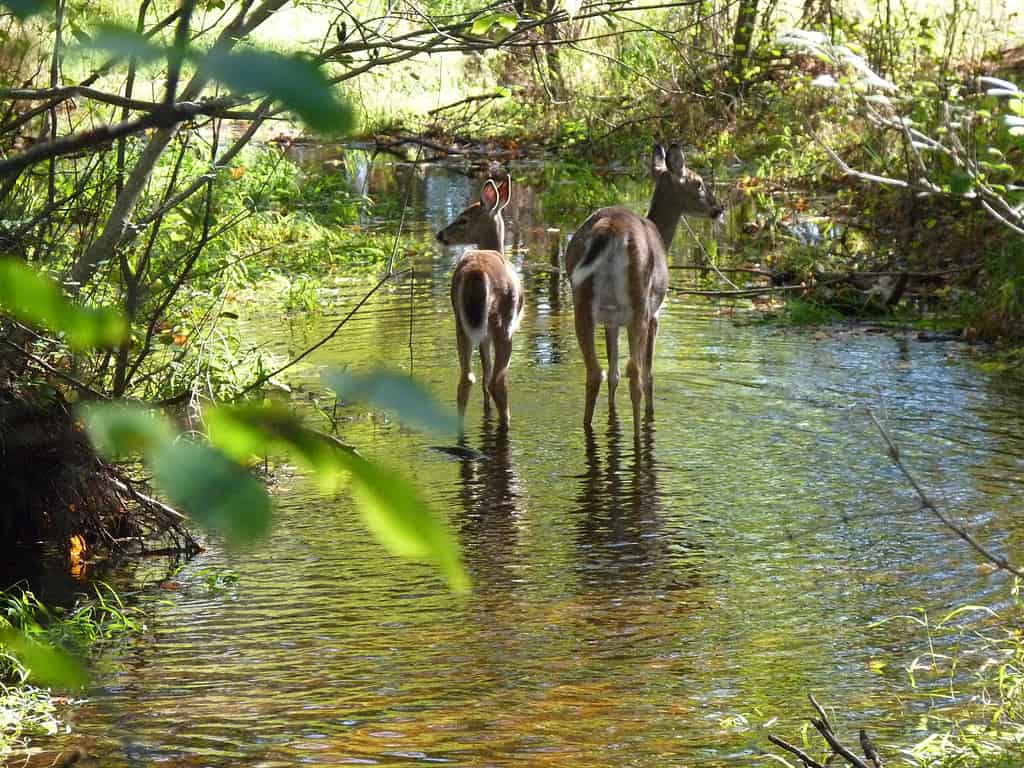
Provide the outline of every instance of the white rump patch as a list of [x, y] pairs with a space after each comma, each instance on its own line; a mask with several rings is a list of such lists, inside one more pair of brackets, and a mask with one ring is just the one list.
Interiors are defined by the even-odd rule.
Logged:
[[628, 235], [614, 242], [593, 272], [592, 308], [596, 323], [608, 326], [628, 326], [632, 320], [633, 310], [629, 289], [629, 280]]
[[[616, 240], [609, 240], [602, 250], [592, 255], [590, 259], [584, 263], [577, 264], [571, 276], [571, 283], [574, 288], [577, 287], [594, 274], [602, 265], [606, 259], [609, 253], [613, 251], [619, 244]], [[589, 253], [589, 249], [591, 240], [589, 236], [584, 251], [584, 259]]]

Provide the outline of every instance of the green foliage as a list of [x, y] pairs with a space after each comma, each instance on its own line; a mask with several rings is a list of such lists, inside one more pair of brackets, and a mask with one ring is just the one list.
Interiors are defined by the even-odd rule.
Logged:
[[126, 324], [123, 315], [110, 309], [91, 309], [74, 305], [65, 298], [57, 285], [27, 265], [10, 258], [0, 258], [0, 308], [21, 320], [63, 334], [72, 348], [79, 349], [117, 344], [126, 334]]
[[843, 315], [835, 308], [796, 298], [789, 298], [786, 303], [778, 320], [786, 325], [797, 326], [809, 326], [826, 325], [841, 320]]
[[982, 283], [982, 289], [974, 300], [969, 311], [973, 322], [983, 336], [988, 337], [1009, 336], [1024, 337], [1024, 241], [1018, 238], [1013, 238], [986, 253], [986, 275]]
[[56, 704], [49, 690], [38, 687], [34, 683], [66, 689], [80, 687], [87, 682], [86, 673], [80, 659], [89, 653], [94, 653], [104, 643], [129, 637], [141, 631], [143, 626], [138, 609], [128, 607], [109, 585], [100, 582], [95, 584], [93, 597], [81, 600], [70, 610], [45, 607], [30, 590], [12, 589], [0, 592], [0, 758], [25, 749], [28, 738], [56, 734], [60, 726]]
[[396, 412], [401, 420], [413, 426], [443, 434], [451, 434], [458, 430], [458, 421], [451, 409], [443, 408], [425, 387], [410, 376], [386, 371], [379, 371], [363, 374], [356, 374], [346, 371], [336, 371], [327, 374], [325, 378], [329, 386], [343, 399], [370, 402], [382, 408]]
[[[315, 472], [324, 492], [331, 492], [342, 478], [350, 479], [353, 497], [367, 527], [394, 554], [436, 563], [454, 591], [465, 591], [469, 585], [455, 538], [447, 526], [425, 501], [413, 485], [396, 473], [378, 464], [369, 462], [355, 451], [327, 435], [309, 430], [290, 413], [274, 407], [219, 407], [208, 414], [211, 440], [238, 460], [267, 451], [287, 451]], [[372, 375], [361, 380], [367, 392], [384, 392], [388, 403], [406, 413], [420, 413], [419, 420], [433, 423], [441, 418], [431, 400], [411, 402], [408, 395], [417, 388], [396, 385], [391, 374], [377, 376], [381, 386], [375, 386]]]
[[239, 575], [235, 572], [231, 570], [211, 568], [206, 568], [195, 572], [194, 576], [201, 581], [208, 593], [212, 595], [219, 595], [227, 592], [236, 586], [240, 579]]
[[174, 438], [174, 432], [169, 423], [157, 413], [141, 407], [125, 404], [94, 405], [85, 409], [84, 413], [91, 438], [97, 450], [114, 460], [125, 459], [140, 453], [154, 453]]
[[96, 26], [91, 35], [82, 32], [80, 39], [84, 48], [109, 53], [126, 58], [134, 58], [143, 63], [151, 63], [165, 58], [170, 50], [153, 42], [148, 37], [138, 34], [135, 30], [111, 23], [104, 23]]
[[26, 673], [26, 679], [43, 686], [49, 686], [65, 688], [78, 688], [84, 686], [87, 680], [86, 674], [80, 662], [69, 655], [51, 646], [36, 642], [22, 633], [8, 629], [0, 631], [0, 650], [14, 658]]
[[541, 183], [545, 191], [543, 201], [545, 213], [553, 217], [560, 217], [570, 213], [585, 216], [598, 207], [619, 203], [624, 193], [617, 183], [618, 179], [601, 177], [591, 163], [577, 160], [550, 163], [543, 169]]
[[462, 563], [457, 542], [448, 527], [436, 516], [425, 511], [429, 508], [415, 487], [394, 472], [353, 455], [346, 465], [353, 477], [353, 496], [366, 525], [384, 545], [399, 555], [435, 563], [447, 577], [450, 588], [456, 592], [467, 592], [470, 587], [469, 579]]
[[[138, 632], [142, 626], [137, 610], [127, 607], [112, 588], [101, 582], [94, 585], [94, 597], [81, 601], [69, 611], [45, 607], [31, 591], [16, 589], [0, 592], [0, 682], [29, 682], [63, 688], [78, 688], [88, 681], [80, 658], [98, 643]], [[0, 696], [0, 708], [4, 705]]]
[[[316, 62], [306, 56], [285, 54], [252, 48], [244, 50], [226, 50], [216, 46], [207, 52], [183, 51], [178, 55], [187, 55], [202, 72], [240, 94], [261, 94], [271, 97], [293, 112], [310, 128], [325, 135], [338, 136], [348, 132], [354, 124], [354, 114], [349, 104], [342, 100]], [[86, 47], [127, 58], [136, 58], [144, 62], [153, 62], [172, 55], [172, 48], [159, 45], [133, 29], [115, 24], [101, 24], [89, 38]]]
[[322, 492], [331, 493], [336, 491], [347, 471], [345, 460], [339, 453], [354, 454], [354, 449], [344, 445], [331, 436], [313, 431], [301, 424], [293, 414], [277, 406], [247, 405], [214, 408], [208, 411], [206, 417], [211, 440], [236, 461], [245, 462], [270, 452], [285, 452], [294, 456], [313, 472]]
[[1015, 768], [1024, 762], [1024, 636], [1019, 629], [1019, 605], [1005, 610], [1015, 615], [1002, 615], [985, 606], [965, 605], [935, 620], [922, 610], [903, 616], [892, 617], [877, 623], [904, 622], [919, 633], [929, 650], [911, 661], [906, 669], [910, 685], [918, 699], [929, 703], [927, 709], [920, 710], [917, 742], [902, 752], [910, 764], [922, 768]]
[[153, 470], [155, 480], [174, 502], [200, 523], [224, 534], [231, 543], [244, 544], [264, 535], [269, 528], [270, 504], [262, 485], [243, 468], [212, 447], [173, 438], [174, 432], [164, 418], [144, 408], [125, 404], [94, 404], [83, 410], [85, 421], [98, 450], [112, 457], [123, 457], [140, 451]]
[[57, 708], [49, 690], [26, 684], [7, 685], [0, 682], [0, 760], [16, 752], [24, 752], [28, 746], [29, 740], [36, 737], [57, 735], [60, 727], [60, 721], [57, 715]]
[[484, 15], [475, 20], [471, 27], [471, 34], [479, 36], [484, 36], [488, 34], [492, 28], [496, 26], [508, 32], [513, 32], [518, 24], [518, 18], [515, 13], [497, 12]]
[[[199, 522], [224, 534], [230, 543], [246, 544], [266, 534], [270, 520], [270, 502], [262, 485], [243, 466], [248, 459], [277, 450], [293, 454], [315, 472], [324, 492], [333, 492], [342, 476], [351, 479], [353, 495], [367, 527], [395, 554], [434, 562], [441, 570], [454, 590], [467, 590], [469, 582], [461, 562], [458, 544], [445, 523], [432, 511], [415, 488], [398, 474], [372, 463], [332, 437], [306, 428], [294, 415], [275, 407], [247, 406], [214, 408], [207, 415], [212, 446], [169, 437], [173, 432], [167, 422], [145, 409], [121, 404], [91, 405], [83, 413], [96, 446], [113, 457], [139, 450], [153, 470], [155, 481], [177, 505]], [[365, 392], [384, 393], [384, 400], [404, 413], [416, 414], [420, 422], [435, 424], [442, 420], [439, 409], [429, 398], [419, 400], [422, 390], [395, 382], [390, 374], [361, 380]]]
[[270, 501], [262, 484], [244, 467], [229, 459], [220, 450], [201, 444], [182, 440], [169, 443], [150, 455], [149, 459], [156, 483], [163, 488], [172, 502], [201, 524], [226, 535], [230, 543], [237, 545], [249, 544], [265, 536], [269, 532], [271, 517]]

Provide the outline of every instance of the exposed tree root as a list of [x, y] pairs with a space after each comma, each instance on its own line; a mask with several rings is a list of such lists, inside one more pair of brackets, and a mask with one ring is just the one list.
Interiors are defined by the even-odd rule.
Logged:
[[68, 552], [73, 538], [78, 536], [74, 545], [91, 553], [107, 553], [156, 548], [194, 554], [200, 547], [184, 525], [184, 516], [150, 496], [128, 473], [97, 456], [73, 411], [60, 392], [41, 384], [23, 391], [0, 387], [0, 507], [0, 546], [46, 541]]

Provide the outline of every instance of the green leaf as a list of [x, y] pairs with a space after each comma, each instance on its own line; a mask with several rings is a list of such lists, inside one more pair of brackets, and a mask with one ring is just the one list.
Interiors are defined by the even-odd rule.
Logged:
[[512, 13], [498, 13], [496, 16], [496, 24], [507, 31], [510, 32], [514, 31], [518, 25], [519, 20], [517, 15]]
[[397, 555], [433, 562], [441, 568], [454, 591], [468, 590], [468, 578], [462, 565], [457, 542], [447, 526], [431, 509], [412, 484], [395, 472], [370, 462], [332, 437], [309, 429], [294, 415], [277, 407], [244, 406], [240, 407], [223, 406], [205, 413], [211, 440], [228, 454], [240, 460], [278, 447], [290, 451], [316, 472], [323, 488], [328, 491], [335, 489], [342, 473], [351, 479], [353, 497], [367, 527], [386, 548]]
[[245, 461], [254, 456], [260, 456], [277, 449], [291, 452], [316, 474], [321, 490], [326, 493], [335, 492], [343, 476], [347, 475], [347, 466], [339, 456], [339, 452], [354, 453], [354, 449], [343, 444], [332, 436], [317, 432], [305, 427], [295, 415], [277, 406], [244, 405], [235, 407], [223, 406], [206, 411], [205, 416], [211, 442], [237, 461]]
[[89, 681], [83, 665], [76, 659], [67, 653], [51, 646], [39, 643], [12, 629], [1, 629], [0, 634], [0, 647], [6, 648], [22, 666], [29, 670], [29, 680], [42, 686], [49, 686], [63, 688], [81, 688]]
[[368, 529], [390, 550], [398, 555], [431, 561], [438, 565], [447, 578], [452, 591], [465, 592], [470, 588], [469, 578], [462, 564], [459, 545], [447, 525], [433, 513], [414, 487], [398, 474], [355, 455], [344, 458], [353, 477], [353, 497]]
[[322, 71], [311, 59], [301, 56], [290, 56], [262, 50], [228, 51], [214, 49], [199, 60], [200, 69], [238, 93], [262, 93], [272, 97], [294, 112], [312, 129], [324, 134], [339, 135], [349, 131], [354, 124], [353, 111], [348, 103], [340, 99]]
[[246, 544], [266, 535], [269, 530], [271, 519], [271, 504], [262, 483], [255, 478], [242, 466], [229, 459], [224, 453], [209, 446], [181, 439], [176, 442], [164, 445], [152, 455], [150, 461], [155, 479], [173, 503], [188, 513], [191, 517], [207, 527], [223, 534], [232, 544]]
[[502, 12], [487, 14], [477, 19], [473, 24], [471, 28], [471, 34], [481, 36], [486, 36], [495, 25], [509, 32], [514, 31], [518, 25], [519, 21], [519, 17], [514, 13]]
[[140, 453], [151, 455], [173, 440], [175, 435], [168, 421], [161, 415], [142, 406], [123, 403], [97, 403], [83, 408], [81, 412], [92, 440], [97, 449], [106, 456], [116, 459]]
[[355, 374], [340, 370], [327, 372], [324, 380], [341, 398], [372, 403], [384, 409], [394, 411], [400, 420], [410, 425], [441, 433], [457, 432], [458, 427], [457, 417], [451, 409], [441, 406], [427, 389], [410, 376], [384, 370], [363, 374]]
[[487, 34], [491, 28], [496, 22], [495, 14], [487, 14], [476, 19], [472, 25], [470, 31], [471, 35], [482, 36]]
[[20, 261], [10, 258], [0, 258], [0, 306], [18, 319], [31, 324], [37, 324], [50, 330], [64, 333], [70, 346], [76, 349], [117, 344], [126, 336], [127, 324], [122, 314], [110, 309], [88, 309], [73, 304], [67, 300], [56, 283]]
[[91, 37], [84, 47], [109, 53], [125, 58], [135, 58], [142, 62], [152, 62], [160, 60], [167, 56], [169, 49], [154, 43], [142, 34], [131, 28], [113, 24], [99, 24]]
[[188, 441], [177, 436], [166, 418], [143, 407], [119, 403], [90, 405], [82, 411], [91, 437], [98, 450], [113, 458], [141, 452], [154, 473], [154, 479], [172, 502], [203, 525], [221, 532], [233, 543], [247, 543], [265, 534], [270, 525], [270, 503], [263, 485], [242, 466], [217, 449]]
[[50, 9], [51, 3], [46, 0], [0, 0], [0, 6], [8, 9], [14, 16], [20, 20], [24, 20], [33, 15], [41, 13]]

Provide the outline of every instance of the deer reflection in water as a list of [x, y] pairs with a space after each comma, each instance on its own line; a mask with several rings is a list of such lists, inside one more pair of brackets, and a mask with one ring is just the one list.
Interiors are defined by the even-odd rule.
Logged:
[[[579, 511], [576, 537], [582, 581], [589, 587], [610, 588], [620, 591], [628, 584], [640, 589], [653, 587], [690, 586], [697, 580], [692, 554], [697, 547], [676, 529], [662, 523], [663, 496], [658, 483], [658, 467], [654, 451], [654, 426], [649, 422], [643, 425], [639, 439], [628, 441], [629, 453], [624, 455], [622, 430], [618, 418], [611, 417], [606, 434], [607, 444], [603, 454], [593, 433], [586, 433], [586, 471], [582, 476], [576, 503]], [[682, 562], [670, 550], [674, 553], [685, 553]]]
[[521, 495], [519, 479], [512, 463], [508, 429], [485, 415], [481, 437], [480, 454], [461, 458], [459, 495], [463, 509], [459, 524], [464, 553], [470, 563], [477, 562], [485, 566], [481, 575], [500, 582], [506, 578], [517, 543], [517, 521]]

